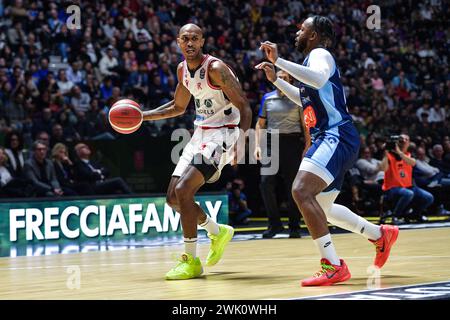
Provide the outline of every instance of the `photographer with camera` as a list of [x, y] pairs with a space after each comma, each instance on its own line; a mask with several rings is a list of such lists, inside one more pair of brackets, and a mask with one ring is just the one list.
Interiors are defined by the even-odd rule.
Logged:
[[247, 204], [247, 196], [241, 191], [245, 188], [244, 183], [241, 179], [236, 178], [231, 183], [230, 181], [227, 185], [229, 204], [229, 208], [231, 223], [233, 225], [244, 225], [248, 223], [248, 218], [252, 213]]
[[[427, 221], [426, 217], [422, 215], [423, 211], [429, 207], [433, 203], [434, 199], [432, 194], [414, 185], [412, 176], [413, 168], [416, 164], [416, 160], [412, 158], [408, 150], [410, 142], [409, 136], [403, 134], [399, 136], [391, 136], [390, 141], [386, 142], [385, 154], [380, 166], [381, 170], [385, 171], [384, 183], [382, 188], [388, 200], [395, 204], [393, 212], [393, 222], [398, 224], [398, 218], [402, 217], [407, 219], [412, 218], [422, 222]], [[415, 211], [406, 217], [407, 208], [415, 205]]]

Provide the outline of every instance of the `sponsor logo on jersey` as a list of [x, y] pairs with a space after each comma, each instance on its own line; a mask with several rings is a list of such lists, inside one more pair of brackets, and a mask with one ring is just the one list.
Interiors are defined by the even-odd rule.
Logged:
[[305, 124], [307, 128], [312, 128], [316, 126], [317, 120], [314, 110], [311, 105], [308, 105], [304, 110], [304, 118]]
[[204, 79], [205, 77], [205, 70], [203, 67], [200, 71], [200, 79]]
[[210, 99], [206, 99], [202, 101], [199, 99], [194, 99], [194, 103], [196, 108], [196, 113], [198, 114], [202, 114], [210, 116], [211, 115], [215, 114], [215, 110], [214, 109], [210, 109], [213, 105], [212, 100]]
[[204, 104], [207, 108], [211, 108], [213, 105], [212, 100], [210, 99], [206, 99], [204, 100]]
[[215, 114], [214, 110], [210, 109], [206, 109], [200, 108], [195, 111], [199, 114], [211, 115]]
[[338, 142], [337, 138], [333, 137], [328, 137], [327, 140], [328, 140], [330, 144], [334, 144]]

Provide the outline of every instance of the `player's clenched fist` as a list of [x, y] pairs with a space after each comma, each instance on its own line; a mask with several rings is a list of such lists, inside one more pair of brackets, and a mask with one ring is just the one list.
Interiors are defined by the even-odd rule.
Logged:
[[255, 66], [256, 69], [260, 69], [264, 71], [268, 80], [271, 82], [275, 82], [277, 78], [273, 64], [268, 62], [263, 62]]

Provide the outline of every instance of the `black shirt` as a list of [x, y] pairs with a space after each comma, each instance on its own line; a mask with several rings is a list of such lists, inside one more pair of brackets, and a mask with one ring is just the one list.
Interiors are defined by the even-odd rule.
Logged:
[[41, 181], [42, 182], [48, 184], [50, 184], [49, 178], [47, 177], [46, 168], [46, 164], [45, 159], [43, 163], [39, 163], [37, 160], [36, 162], [38, 166], [40, 171]]

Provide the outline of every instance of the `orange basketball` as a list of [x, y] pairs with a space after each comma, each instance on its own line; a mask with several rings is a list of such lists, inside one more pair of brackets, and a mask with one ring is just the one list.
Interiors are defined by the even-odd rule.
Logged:
[[139, 104], [132, 100], [128, 99], [121, 99], [112, 105], [108, 115], [109, 121], [113, 129], [118, 132], [124, 134], [131, 134], [139, 129], [143, 121], [143, 114]]

